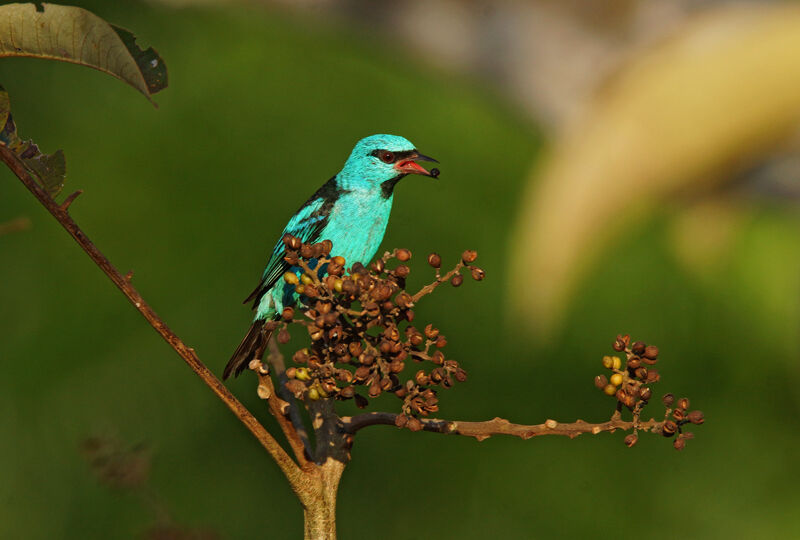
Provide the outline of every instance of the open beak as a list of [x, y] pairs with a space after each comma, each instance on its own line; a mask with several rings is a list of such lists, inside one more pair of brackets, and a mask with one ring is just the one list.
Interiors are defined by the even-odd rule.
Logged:
[[438, 171], [433, 169], [436, 173], [427, 170], [416, 162], [419, 161], [425, 161], [439, 163], [436, 159], [426, 156], [414, 151], [414, 152], [403, 158], [397, 161], [394, 167], [397, 171], [406, 174], [416, 174], [433, 177], [438, 176]]

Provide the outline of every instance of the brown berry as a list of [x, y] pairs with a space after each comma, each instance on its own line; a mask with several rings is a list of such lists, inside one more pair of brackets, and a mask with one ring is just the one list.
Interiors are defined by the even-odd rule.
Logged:
[[601, 389], [605, 388], [608, 384], [608, 380], [606, 376], [604, 375], [599, 375], [594, 378], [594, 382], [595, 386], [599, 389]]
[[638, 341], [633, 343], [631, 350], [634, 354], [640, 356], [644, 353], [646, 349], [646, 345], [643, 341]]
[[695, 410], [690, 412], [687, 416], [687, 418], [691, 423], [700, 425], [704, 423], [704, 414], [699, 410]]
[[434, 253], [432, 253], [428, 256], [427, 260], [429, 265], [435, 268], [440, 268], [441, 264], [441, 258], [438, 254]]
[[670, 408], [673, 404], [675, 399], [674, 394], [670, 393], [666, 393], [662, 398], [662, 402], [664, 406]]
[[473, 262], [477, 259], [477, 252], [473, 250], [467, 250], [462, 253], [462, 260], [465, 264], [469, 264]]
[[282, 312], [282, 316], [283, 320], [287, 321], [291, 321], [293, 319], [294, 315], [294, 309], [291, 307], [285, 307]]
[[394, 269], [394, 273], [397, 277], [402, 278], [406, 278], [410, 273], [410, 269], [408, 266], [404, 265], [400, 265]]
[[635, 434], [630, 434], [625, 437], [624, 442], [627, 447], [632, 447], [636, 444], [638, 440], [638, 436]]
[[479, 281], [483, 280], [485, 277], [485, 271], [482, 269], [478, 267], [472, 267], [471, 270], [471, 275], [474, 280]]
[[686, 410], [690, 407], [690, 403], [689, 399], [684, 397], [685, 398], [680, 398], [677, 403], [677, 407]]
[[408, 261], [412, 257], [412, 253], [408, 249], [402, 248], [397, 250], [396, 255], [397, 259], [402, 262], [404, 262]]
[[674, 448], [679, 451], [684, 449], [685, 445], [685, 440], [683, 437], [679, 437], [674, 440], [673, 445]]
[[463, 282], [463, 276], [460, 274], [455, 274], [451, 279], [451, 285], [454, 287], [459, 287]]
[[656, 360], [658, 356], [659, 352], [658, 347], [651, 345], [650, 345], [645, 348], [644, 355], [647, 358], [652, 360]]

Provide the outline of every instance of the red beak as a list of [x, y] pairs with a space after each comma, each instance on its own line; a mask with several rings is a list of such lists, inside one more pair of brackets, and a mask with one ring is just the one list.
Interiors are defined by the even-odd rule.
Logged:
[[427, 156], [415, 152], [406, 158], [400, 160], [393, 166], [396, 170], [404, 174], [416, 174], [433, 177], [437, 176], [420, 165], [415, 161], [428, 161], [438, 163], [438, 161]]

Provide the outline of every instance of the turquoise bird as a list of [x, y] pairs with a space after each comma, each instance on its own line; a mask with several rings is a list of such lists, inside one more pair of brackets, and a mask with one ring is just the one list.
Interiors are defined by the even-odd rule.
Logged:
[[254, 320], [248, 332], [225, 367], [223, 378], [238, 374], [247, 367], [251, 360], [263, 352], [272, 334], [263, 329], [265, 322], [279, 318], [285, 306], [295, 304], [299, 296], [289, 287], [281, 277], [288, 271], [300, 272], [299, 268], [290, 266], [284, 259], [285, 247], [282, 239], [285, 234], [293, 235], [308, 244], [328, 239], [333, 243], [332, 254], [344, 257], [349, 267], [356, 263], [367, 264], [375, 254], [384, 236], [392, 206], [394, 189], [399, 180], [410, 174], [417, 174], [435, 177], [438, 173], [437, 169], [427, 170], [416, 161], [438, 162], [418, 152], [412, 143], [400, 136], [381, 134], [370, 136], [358, 141], [341, 171], [329, 180], [308, 199], [292, 217], [279, 237], [258, 285], [243, 303], [253, 300]]

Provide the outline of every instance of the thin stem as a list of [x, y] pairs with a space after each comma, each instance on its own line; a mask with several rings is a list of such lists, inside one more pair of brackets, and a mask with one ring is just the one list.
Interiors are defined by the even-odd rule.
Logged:
[[440, 285], [448, 281], [465, 266], [463, 262], [460, 261], [455, 267], [443, 276], [441, 277], [439, 267], [437, 270], [436, 280], [425, 286], [412, 296], [412, 302], [416, 303], [424, 296], [431, 293]]
[[[507, 420], [499, 418], [481, 422], [452, 421], [437, 419], [420, 419], [423, 430], [436, 433], [469, 436], [481, 441], [493, 435], [508, 435], [528, 439], [536, 436], [549, 435], [560, 435], [574, 438], [584, 433], [598, 434], [602, 432], [612, 432], [618, 429], [626, 431], [635, 428], [641, 430], [659, 431], [664, 423], [652, 419], [645, 421], [624, 421], [616, 411], [609, 421], [600, 423], [590, 423], [580, 420], [570, 423], [560, 423], [553, 420], [548, 420], [542, 424], [526, 425], [512, 423]], [[372, 412], [341, 419], [345, 431], [352, 434], [366, 427], [377, 425], [394, 425], [398, 414], [383, 412]]]
[[141, 295], [109, 261], [91, 241], [69, 215], [66, 208], [56, 203], [54, 199], [41, 188], [12, 151], [0, 144], [0, 158], [39, 201], [74, 239], [84, 251], [128, 299], [149, 323], [216, 395], [235, 415], [256, 438], [269, 453], [284, 473], [295, 491], [300, 489], [302, 471], [271, 435], [245, 407], [199, 359], [194, 350], [186, 345], [164, 322], [145, 301]]

